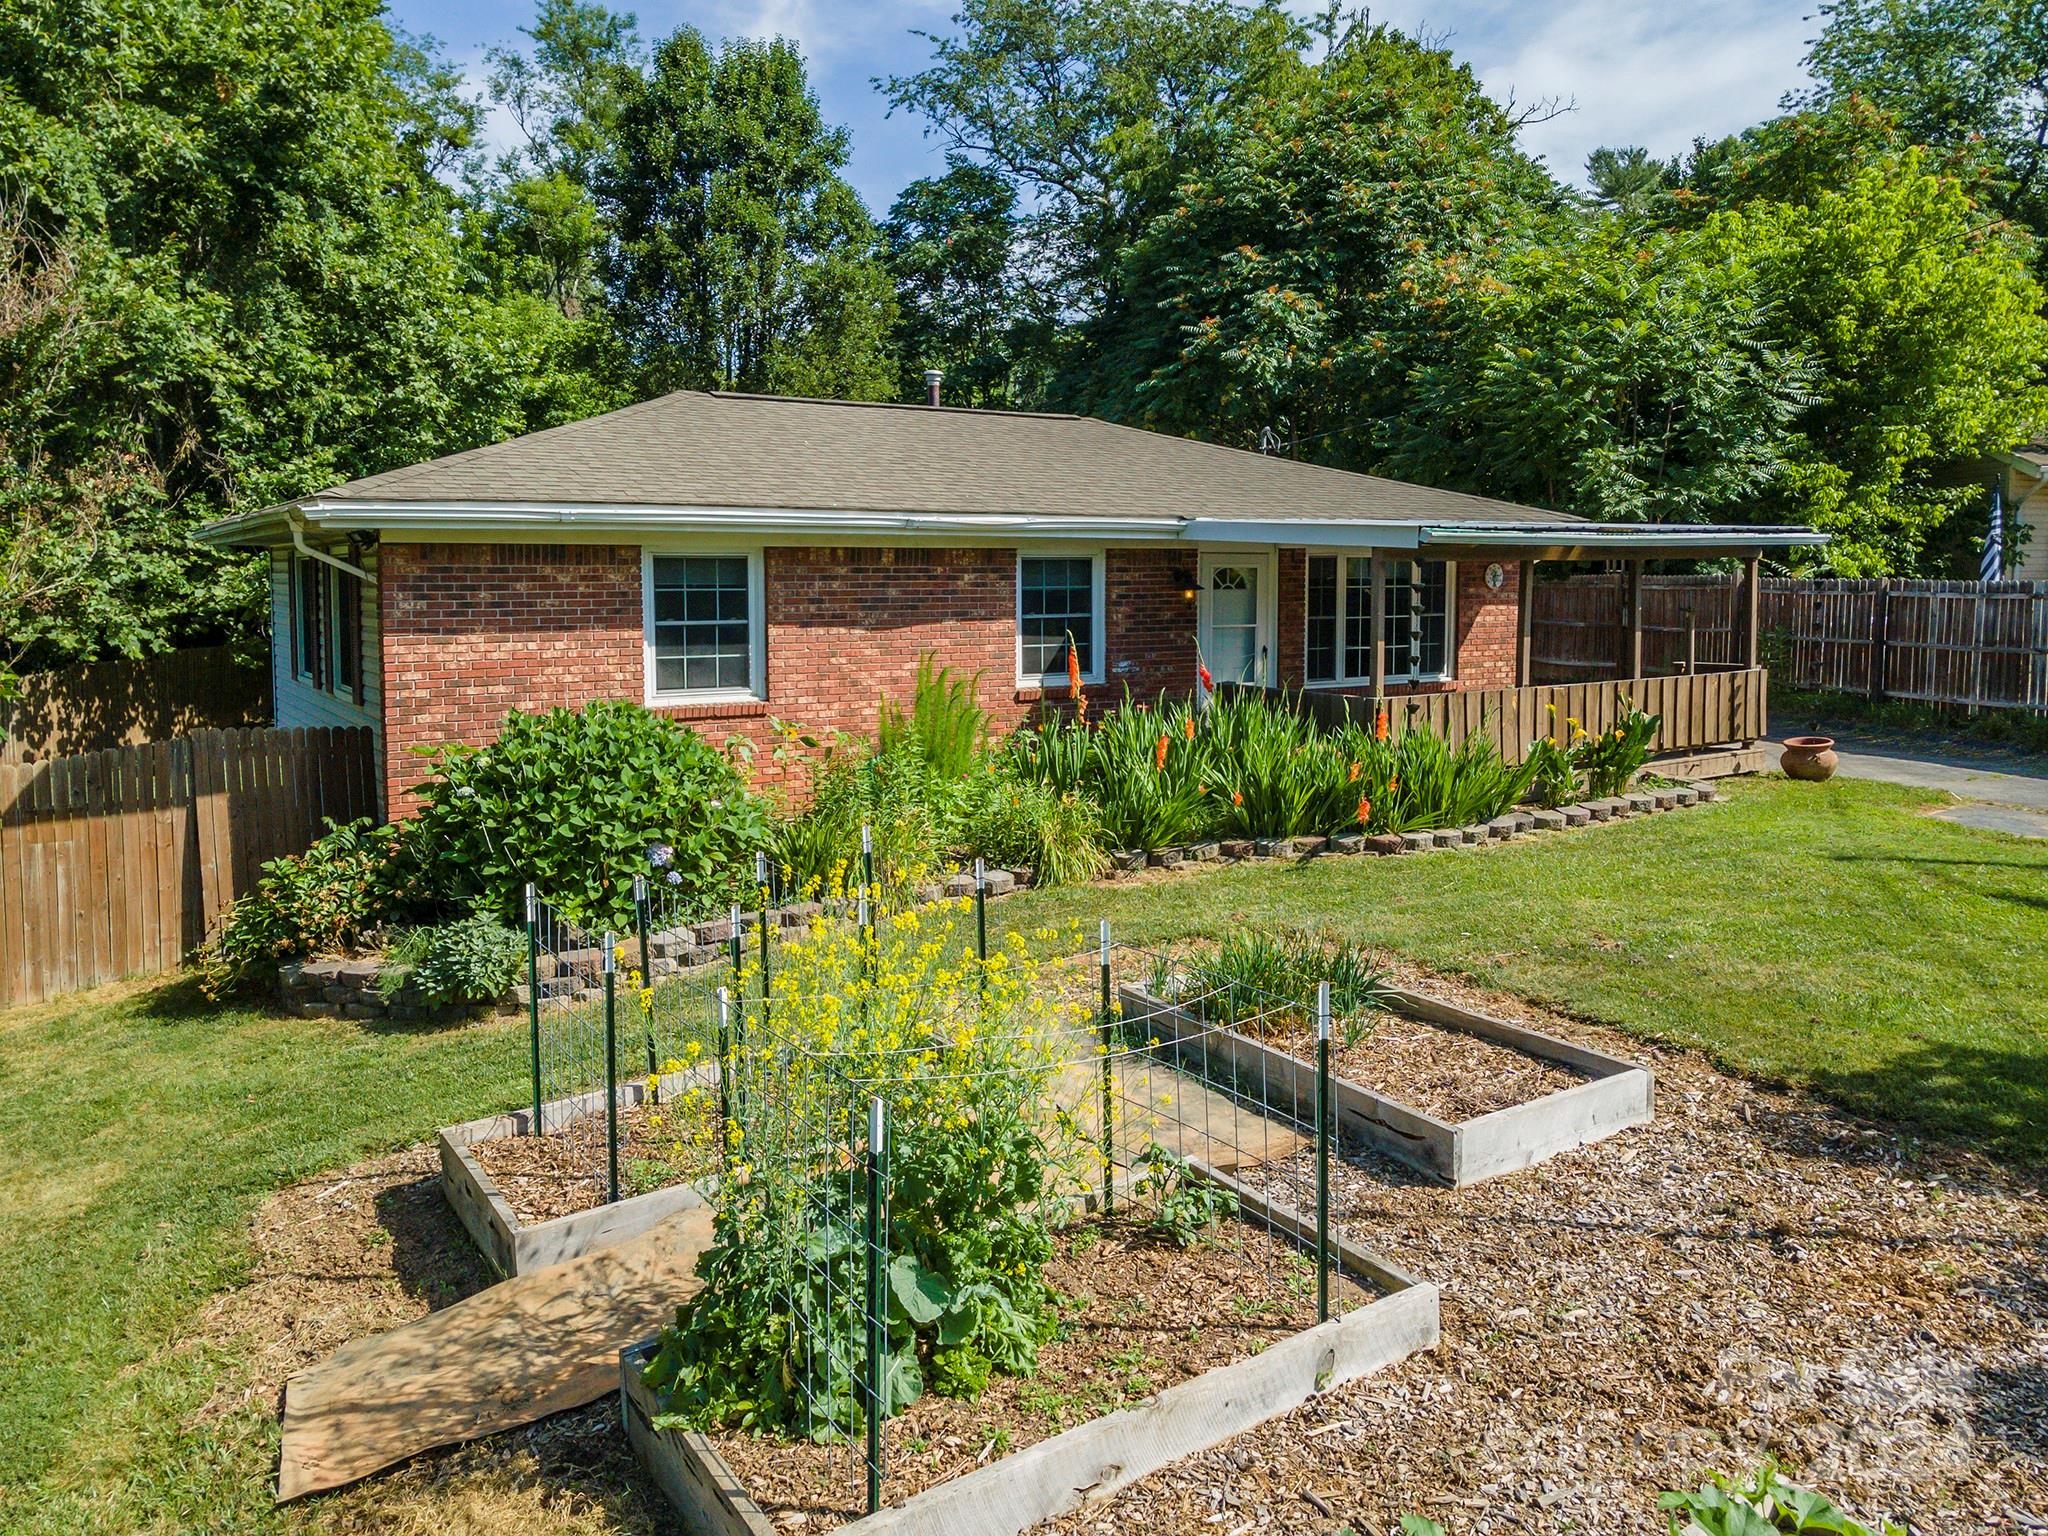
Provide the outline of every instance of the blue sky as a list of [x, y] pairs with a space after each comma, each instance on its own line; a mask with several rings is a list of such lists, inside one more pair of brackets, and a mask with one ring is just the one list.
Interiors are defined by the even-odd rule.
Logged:
[[[1703, 6], [1674, 6], [1663, 0], [1388, 0], [1373, 7], [1374, 17], [1443, 42], [1476, 71], [1496, 98], [1570, 100], [1574, 110], [1525, 131], [1525, 146], [1567, 179], [1579, 179], [1587, 152], [1601, 144], [1639, 142], [1661, 155], [1682, 151], [1696, 135], [1719, 136], [1769, 116], [1784, 93], [1804, 82], [1800, 60], [1816, 27], [1809, 8], [1796, 0], [1718, 0]], [[889, 115], [871, 79], [916, 70], [929, 54], [915, 30], [944, 31], [954, 5], [946, 0], [642, 0], [635, 7], [643, 37], [653, 41], [686, 22], [715, 37], [783, 34], [802, 45], [826, 116], [852, 130], [851, 179], [878, 217], [906, 181], [941, 168], [940, 152], [915, 119]], [[432, 33], [481, 86], [483, 51], [493, 43], [512, 41], [531, 11], [516, 0], [389, 0], [393, 19], [412, 33]], [[508, 125], [492, 124], [493, 142], [502, 142]]]

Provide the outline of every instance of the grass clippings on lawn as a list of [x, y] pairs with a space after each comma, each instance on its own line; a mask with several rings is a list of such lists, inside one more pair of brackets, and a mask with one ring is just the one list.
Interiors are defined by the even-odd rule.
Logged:
[[[561, 1130], [544, 1136], [504, 1136], [470, 1144], [468, 1151], [497, 1186], [524, 1227], [597, 1207], [607, 1202], [609, 1177], [606, 1116], [601, 1112], [579, 1117]], [[692, 1142], [703, 1116], [694, 1106], [663, 1107], [640, 1104], [623, 1108], [618, 1115], [620, 1140], [619, 1173], [622, 1199], [699, 1177], [712, 1170], [713, 1152]]]
[[[1337, 1208], [1348, 1229], [1443, 1288], [1442, 1346], [1145, 1481], [1106, 1505], [1057, 1523], [1063, 1533], [1389, 1528], [1404, 1511], [1431, 1515], [1456, 1536], [1517, 1531], [1626, 1532], [1661, 1530], [1656, 1493], [1775, 1456], [1794, 1475], [1862, 1511], [1951, 1536], [2038, 1531], [2048, 1511], [2048, 1219], [2038, 1188], [1981, 1158], [1857, 1122], [1799, 1095], [1758, 1088], [1715, 1071], [1694, 1054], [1652, 1049], [1484, 990], [1437, 981], [1464, 1003], [1641, 1060], [1659, 1076], [1657, 1123], [1508, 1178], [1454, 1191], [1424, 1183], [1385, 1159], [1354, 1155], [1338, 1172]], [[1311, 1172], [1304, 1161], [1269, 1175], [1300, 1197]]]
[[[1222, 1365], [1242, 1360], [1316, 1323], [1315, 1269], [1302, 1248], [1240, 1220], [1223, 1222], [1211, 1238], [1184, 1249], [1147, 1230], [1141, 1221], [1117, 1217], [1081, 1221], [1060, 1234], [1046, 1277], [1062, 1296], [1063, 1336], [1041, 1349], [1037, 1370], [1029, 1377], [993, 1376], [982, 1396], [969, 1402], [928, 1393], [886, 1425], [884, 1498], [892, 1504]], [[864, 1513], [865, 1479], [859, 1447], [726, 1432], [713, 1441], [749, 1493], [782, 1528], [827, 1531]], [[1341, 1274], [1332, 1289], [1333, 1311], [1345, 1311], [1371, 1298]]]

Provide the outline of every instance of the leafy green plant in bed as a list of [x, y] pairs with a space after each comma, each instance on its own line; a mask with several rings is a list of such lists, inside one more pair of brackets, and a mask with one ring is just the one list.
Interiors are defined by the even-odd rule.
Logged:
[[1141, 1156], [1133, 1194], [1154, 1204], [1147, 1227], [1177, 1247], [1188, 1248], [1207, 1237], [1220, 1223], [1237, 1213], [1238, 1203], [1235, 1192], [1195, 1177], [1187, 1157], [1154, 1141]]
[[1741, 1482], [1715, 1474], [1696, 1491], [1667, 1491], [1659, 1497], [1659, 1508], [1666, 1512], [1671, 1536], [1779, 1536], [1783, 1533], [1811, 1533], [1815, 1536], [1905, 1536], [1905, 1528], [1887, 1523], [1876, 1529], [1852, 1519], [1821, 1494], [1784, 1481], [1769, 1462]]
[[415, 823], [445, 900], [456, 907], [516, 920], [523, 884], [531, 879], [554, 905], [588, 929], [630, 930], [633, 917], [632, 876], [649, 869], [649, 849], [663, 849], [658, 875], [678, 909], [712, 912], [750, 891], [753, 853], [769, 840], [767, 811], [726, 755], [694, 732], [634, 703], [599, 700], [582, 709], [508, 714], [496, 741], [487, 747], [449, 746], [436, 753], [434, 775], [418, 790], [424, 803]]
[[1385, 981], [1363, 948], [1350, 940], [1325, 941], [1309, 932], [1252, 930], [1227, 932], [1214, 951], [1177, 960], [1165, 956], [1156, 964], [1152, 984], [1155, 994], [1180, 1003], [1213, 1022], [1233, 1024], [1284, 1010], [1300, 1017], [1312, 1016], [1322, 982], [1331, 984], [1331, 1010], [1347, 1044], [1362, 1038], [1373, 1012], [1385, 1006]]
[[705, 1285], [663, 1333], [644, 1379], [661, 1397], [661, 1424], [732, 1425], [836, 1439], [858, 1423], [863, 1342], [854, 1300], [863, 1294], [868, 1162], [848, 1133], [873, 1096], [887, 1104], [889, 1159], [881, 1399], [892, 1414], [930, 1390], [974, 1394], [995, 1374], [1027, 1374], [1058, 1327], [1057, 1299], [1045, 1277], [1059, 1190], [1075, 1188], [1086, 1152], [1072, 1115], [1053, 1110], [1087, 1006], [1058, 1000], [1014, 935], [983, 971], [964, 930], [964, 903], [910, 911], [870, 938], [847, 924], [819, 924], [778, 954], [766, 1018], [753, 1021], [723, 1066], [745, 1089], [727, 1135], [727, 1165], [716, 1194], [715, 1240], [698, 1265]]
[[1022, 777], [992, 757], [983, 772], [968, 779], [959, 816], [958, 848], [965, 858], [980, 857], [994, 867], [1031, 869], [1037, 886], [1048, 887], [1082, 882], [1101, 874], [1107, 865], [1100, 812], [1092, 800], [1073, 792], [1059, 793], [1049, 786]]
[[1603, 798], [1623, 793], [1647, 760], [1662, 717], [1650, 715], [1630, 706], [1616, 725], [1600, 733], [1588, 733], [1574, 721], [1569, 723], [1574, 732], [1568, 751], [1571, 765], [1584, 777], [1588, 795]]
[[409, 986], [425, 1004], [435, 1007], [493, 1000], [503, 995], [524, 976], [528, 947], [524, 934], [486, 916], [474, 916], [449, 923], [409, 929], [385, 950], [385, 965], [379, 979], [379, 990], [388, 999]]
[[889, 756], [905, 748], [912, 748], [933, 773], [942, 778], [961, 779], [978, 764], [989, 719], [978, 698], [981, 673], [962, 678], [940, 664], [930, 652], [920, 655], [909, 713], [886, 697], [879, 708], [876, 742], [878, 755]]
[[420, 868], [418, 828], [406, 824], [381, 826], [360, 820], [341, 825], [327, 822], [328, 830], [303, 854], [281, 857], [264, 864], [256, 890], [232, 904], [198, 958], [202, 988], [216, 1000], [237, 989], [273, 986], [278, 965], [317, 954], [354, 954], [383, 926], [429, 904], [428, 883]]

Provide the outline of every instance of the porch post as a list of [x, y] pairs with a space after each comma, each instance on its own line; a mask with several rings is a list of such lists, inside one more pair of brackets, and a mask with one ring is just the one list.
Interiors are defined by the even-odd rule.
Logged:
[[1385, 695], [1385, 653], [1387, 592], [1386, 563], [1382, 554], [1376, 549], [1370, 557], [1371, 604], [1370, 627], [1370, 677], [1373, 696], [1376, 702]]
[[1742, 665], [1745, 670], [1753, 670], [1758, 667], [1760, 655], [1759, 635], [1760, 621], [1760, 557], [1753, 554], [1746, 560], [1743, 578], [1743, 594]]
[[1642, 590], [1643, 560], [1635, 559], [1628, 562], [1626, 575], [1627, 675], [1632, 679], [1641, 679], [1644, 675], [1644, 626], [1642, 606]]
[[1524, 687], [1531, 686], [1533, 673], [1533, 606], [1535, 591], [1535, 560], [1525, 559], [1518, 563], [1518, 621], [1517, 686]]

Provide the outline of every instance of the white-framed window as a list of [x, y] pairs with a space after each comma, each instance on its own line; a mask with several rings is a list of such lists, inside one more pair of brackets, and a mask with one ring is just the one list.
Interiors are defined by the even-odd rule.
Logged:
[[1105, 617], [1102, 554], [1098, 551], [1049, 550], [1019, 552], [1017, 567], [1017, 674], [1020, 687], [1062, 687], [1068, 682], [1068, 653], [1070, 644], [1081, 661], [1084, 684], [1103, 682]]
[[[1371, 683], [1372, 592], [1371, 561], [1367, 555], [1309, 554], [1307, 563], [1305, 681], [1311, 685], [1351, 685]], [[1390, 684], [1448, 680], [1454, 673], [1455, 571], [1453, 562], [1390, 560], [1385, 562], [1386, 608], [1384, 680]]]
[[672, 552], [647, 549], [643, 559], [643, 612], [647, 698], [649, 702], [751, 700], [765, 697], [764, 621], [760, 551], [737, 550]]
[[289, 564], [291, 633], [290, 652], [293, 677], [317, 689], [361, 703], [362, 583], [359, 577], [294, 551]]

